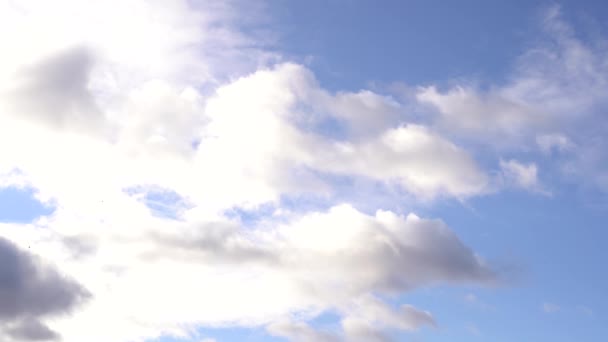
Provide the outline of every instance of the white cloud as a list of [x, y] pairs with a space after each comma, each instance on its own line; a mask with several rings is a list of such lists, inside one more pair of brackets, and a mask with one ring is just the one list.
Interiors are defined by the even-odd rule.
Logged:
[[[397, 309], [391, 308], [385, 303], [371, 296], [366, 296], [355, 302], [354, 307], [348, 307], [348, 314], [343, 323], [344, 326], [353, 328], [359, 322], [364, 323], [376, 328], [381, 327], [387, 327], [402, 330], [414, 330], [426, 325], [431, 326], [436, 326], [434, 318], [429, 312], [419, 310], [409, 305], [403, 305]], [[346, 329], [347, 333], [350, 329]]]
[[[465, 151], [421, 125], [388, 126], [377, 131], [377, 135], [363, 136], [355, 134], [351, 140], [334, 139], [304, 129], [308, 120], [321, 120], [318, 113], [323, 113], [315, 99], [321, 97], [328, 108], [350, 106], [354, 108], [361, 107], [362, 115], [351, 118], [336, 113], [336, 117], [346, 125], [353, 123], [359, 125], [358, 120], [368, 120], [364, 116], [373, 114], [366, 103], [361, 104], [361, 94], [340, 94], [335, 99], [319, 88], [308, 70], [294, 64], [283, 64], [272, 70], [260, 71], [219, 89], [216, 96], [209, 101], [207, 107], [210, 123], [206, 126], [204, 136], [212, 138], [201, 143], [199, 155], [207, 170], [211, 167], [220, 169], [223, 174], [228, 169], [247, 170], [248, 183], [252, 177], [258, 177], [258, 188], [246, 192], [252, 194], [259, 193], [259, 200], [271, 200], [275, 197], [272, 188], [287, 190], [296, 182], [291, 181], [290, 172], [304, 167], [324, 172], [365, 177], [381, 181], [398, 183], [407, 191], [421, 198], [432, 198], [443, 195], [459, 197], [466, 197], [486, 192], [487, 177]], [[374, 106], [389, 107], [391, 102], [380, 105], [381, 97], [364, 92], [365, 98], [372, 98]], [[312, 106], [316, 106], [317, 114], [297, 109]], [[304, 181], [319, 187], [319, 180], [305, 178]], [[241, 187], [242, 183], [238, 181], [231, 184]], [[279, 179], [288, 184], [279, 184]], [[358, 113], [350, 111], [350, 116]]]
[[326, 96], [327, 106], [332, 113], [338, 118], [345, 121], [350, 134], [356, 137], [368, 137], [379, 134], [385, 129], [398, 122], [400, 106], [393, 98], [382, 96], [367, 90], [355, 93], [349, 93], [345, 92], [339, 93], [334, 96]]
[[538, 179], [538, 169], [535, 163], [531, 163], [525, 164], [513, 159], [507, 161], [501, 160], [500, 163], [501, 170], [505, 181], [507, 185], [518, 187], [526, 190], [539, 192], [543, 193], [544, 191]]
[[267, 329], [270, 334], [286, 338], [290, 341], [297, 342], [307, 342], [311, 341], [328, 342], [337, 342], [341, 340], [336, 334], [329, 332], [325, 332], [317, 330], [305, 323], [301, 322], [296, 322], [284, 321], [270, 324]]
[[336, 144], [334, 149], [321, 154], [321, 158], [326, 158], [319, 161], [319, 168], [344, 174], [353, 173], [385, 181], [395, 181], [408, 191], [415, 194], [420, 198], [427, 199], [442, 195], [458, 197], [466, 197], [487, 191], [488, 178], [465, 151], [421, 125], [408, 125], [388, 130], [376, 139], [362, 144], [354, 144], [342, 143]]
[[480, 140], [497, 145], [514, 142], [518, 145], [537, 134], [549, 134], [556, 129], [567, 131], [572, 123], [593, 117], [596, 107], [606, 105], [604, 94], [608, 88], [608, 80], [604, 61], [608, 51], [602, 46], [583, 42], [576, 38], [574, 31], [562, 20], [559, 6], [552, 6], [544, 15], [542, 25], [544, 38], [520, 57], [507, 82], [495, 85], [486, 90], [481, 90], [474, 86], [466, 84], [456, 86], [443, 92], [432, 86], [420, 88], [416, 96], [420, 102], [434, 106], [439, 113], [438, 123], [443, 130], [458, 134], [467, 139]]
[[330, 341], [369, 342], [375, 341], [380, 342], [388, 342], [393, 340], [386, 331], [399, 330], [403, 331], [414, 330], [426, 325], [434, 326], [435, 322], [430, 313], [418, 310], [408, 305], [404, 305], [397, 309], [390, 307], [383, 302], [371, 296], [365, 296], [352, 303], [345, 311], [345, 316], [341, 322], [341, 331], [322, 331], [315, 329], [303, 322], [282, 322], [269, 325], [267, 330], [273, 335], [285, 337], [292, 341]]
[[504, 137], [514, 138], [521, 138], [521, 135], [525, 135], [530, 126], [543, 119], [539, 110], [533, 107], [528, 106], [517, 98], [510, 98], [502, 94], [500, 90], [494, 90], [489, 93], [480, 93], [472, 87], [459, 87], [451, 89], [444, 93], [439, 92], [434, 86], [420, 88], [416, 96], [418, 101], [424, 104], [429, 104], [437, 108], [440, 114], [438, 124], [442, 129], [455, 133], [468, 139], [475, 139], [488, 140], [499, 136], [504, 139], [497, 139], [493, 143], [500, 144], [505, 143]]
[[342, 322], [342, 326], [345, 336], [343, 341], [364, 342], [389, 342], [393, 340], [382, 330], [374, 326], [368, 321], [362, 319], [351, 317], [347, 317]]
[[608, 103], [605, 96], [608, 91], [608, 67], [605, 61], [608, 55], [608, 50], [601, 38], [581, 40], [579, 34], [563, 19], [560, 6], [553, 6], [544, 12], [541, 23], [542, 35], [535, 40], [535, 44], [518, 58], [513, 70], [502, 84], [494, 84], [483, 89], [474, 85], [476, 81], [463, 82], [446, 90], [440, 90], [435, 86], [420, 87], [415, 96], [417, 102], [430, 107], [437, 115], [431, 115], [426, 119], [442, 133], [483, 146], [520, 152], [529, 151], [534, 143], [543, 154], [550, 156], [552, 152], [571, 152], [557, 156], [556, 169], [561, 169], [566, 177], [574, 178], [577, 183], [597, 187], [604, 190], [608, 189], [608, 172], [605, 167], [606, 155], [604, 151], [606, 131], [604, 115]]
[[[392, 99], [369, 91], [331, 93], [319, 86], [312, 72], [289, 62], [263, 68], [272, 57], [256, 48], [255, 40], [237, 30], [238, 6], [197, 4], [195, 9], [187, 1], [65, 2], [0, 2], [0, 36], [6, 52], [0, 67], [0, 184], [33, 187], [40, 199], [56, 207], [54, 214], [27, 225], [0, 224], [0, 235], [54, 265], [80, 282], [93, 297], [72, 316], [45, 321], [27, 321], [8, 330], [20, 336], [45, 334], [46, 324], [66, 341], [129, 341], [169, 334], [187, 337], [196, 326], [267, 326], [281, 336], [320, 336], [302, 323], [280, 325], [284, 317], [305, 320], [330, 309], [339, 312], [343, 321], [342, 336], [383, 336], [383, 329], [411, 330], [434, 323], [431, 314], [406, 305], [395, 309], [375, 296], [396, 294], [440, 283], [495, 284], [497, 275], [442, 222], [378, 210], [373, 216], [354, 209], [352, 205], [331, 203], [331, 209], [268, 219], [246, 230], [223, 213], [234, 207], [254, 208], [269, 203], [279, 206], [282, 196], [309, 194], [331, 197], [334, 186], [328, 176], [360, 178], [395, 186], [419, 199], [430, 200], [439, 197], [467, 198], [487, 192], [488, 177], [468, 152], [425, 125], [402, 122], [399, 104]], [[154, 189], [175, 195], [184, 206], [171, 206], [177, 219], [156, 216], [142, 199]], [[347, 132], [340, 136], [323, 131], [330, 121]]]
[[[502, 84], [494, 84], [483, 89], [477, 86], [475, 81], [465, 82], [440, 92], [436, 86], [420, 87], [415, 97], [419, 103], [431, 107], [436, 114], [427, 119], [441, 132], [460, 140], [501, 149], [507, 148], [517, 152], [528, 151], [534, 143], [544, 155], [551, 156], [551, 152], [571, 152], [552, 156], [559, 160], [554, 167], [561, 170], [563, 175], [580, 184], [591, 184], [604, 190], [608, 189], [608, 178], [605, 168], [606, 155], [604, 151], [606, 131], [604, 116], [607, 103], [605, 94], [608, 90], [608, 67], [605, 63], [608, 53], [602, 38], [581, 40], [580, 35], [564, 20], [559, 6], [553, 5], [546, 10], [541, 19], [542, 35], [534, 40], [534, 44], [516, 60], [515, 67]], [[533, 170], [529, 169], [531, 182]]]
[[[38, 233], [43, 227], [3, 225], [0, 234], [12, 237], [19, 245], [28, 244], [42, 257], [62, 266], [64, 273], [78, 275], [79, 280], [92, 294], [92, 301], [73, 317], [48, 323], [68, 341], [77, 341], [86, 338], [91, 341], [125, 341], [138, 337], [152, 337], [162, 333], [184, 334], [183, 327], [199, 325], [271, 325], [286, 316], [312, 317], [327, 310], [336, 310], [344, 316], [351, 333], [355, 322], [365, 322], [379, 332], [386, 328], [408, 330], [433, 322], [430, 314], [408, 306], [392, 309], [377, 299], [369, 297], [372, 293], [401, 293], [416, 288], [438, 283], [469, 283], [490, 284], [496, 281], [495, 274], [439, 221], [419, 219], [415, 216], [401, 217], [393, 213], [380, 211], [374, 216], [365, 215], [348, 206], [337, 206], [325, 213], [310, 213], [288, 223], [242, 231], [234, 222], [185, 222], [181, 224], [160, 219], [125, 217], [100, 226], [93, 217], [71, 222], [68, 214], [60, 210], [51, 220], [44, 223], [45, 235]], [[63, 241], [68, 224], [72, 230], [75, 225], [99, 228], [82, 231], [72, 239], [87, 239], [93, 247], [76, 256]], [[101, 320], [105, 322], [103, 327], [96, 324]], [[119, 305], [120, 312], [111, 309]]]

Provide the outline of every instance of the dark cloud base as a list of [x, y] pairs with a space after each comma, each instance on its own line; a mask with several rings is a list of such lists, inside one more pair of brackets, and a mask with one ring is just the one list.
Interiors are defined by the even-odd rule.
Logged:
[[42, 322], [44, 318], [57, 315], [66, 314], [89, 298], [91, 294], [78, 283], [61, 275], [57, 270], [50, 266], [45, 264], [35, 256], [25, 251], [21, 250], [11, 242], [0, 237], [0, 300], [0, 336], [11, 341], [42, 341], [59, 339], [59, 335], [48, 327]]

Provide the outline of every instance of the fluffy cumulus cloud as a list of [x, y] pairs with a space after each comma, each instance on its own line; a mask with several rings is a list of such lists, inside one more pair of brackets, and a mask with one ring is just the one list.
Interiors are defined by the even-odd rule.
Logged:
[[[421, 287], [443, 283], [494, 284], [498, 275], [442, 222], [381, 210], [371, 215], [335, 201], [335, 177], [379, 182], [427, 202], [439, 197], [467, 198], [487, 192], [490, 180], [468, 152], [424, 125], [408, 123], [398, 101], [370, 91], [332, 93], [321, 87], [310, 70], [294, 63], [273, 63], [277, 57], [258, 49], [259, 37], [240, 34], [236, 3], [149, 2], [135, 0], [126, 2], [2, 2], [2, 35], [6, 50], [0, 70], [0, 163], [1, 185], [36, 188], [36, 198], [56, 208], [53, 214], [30, 224], [0, 225], [1, 251], [11, 261], [2, 265], [1, 327], [6, 339], [17, 341], [62, 339], [66, 341], [133, 341], [165, 335], [189, 336], [200, 326], [267, 326], [268, 332], [298, 341], [382, 338], [387, 330], [411, 330], [436, 324], [430, 313], [407, 305], [392, 307], [385, 298]], [[331, 206], [321, 211], [282, 210], [281, 202], [287, 196], [322, 198]], [[278, 210], [245, 228], [239, 219], [225, 215], [232, 209], [254, 210], [269, 203]], [[342, 326], [330, 332], [317, 331], [306, 322], [327, 310], [340, 314]]]
[[[416, 100], [435, 106], [440, 113], [437, 123], [411, 122], [405, 106], [393, 98], [367, 90], [334, 93], [323, 88], [309, 69], [262, 50], [269, 39], [241, 33], [240, 10], [255, 16], [257, 9], [237, 2], [129, 1], [78, 2], [0, 1], [0, 35], [5, 53], [0, 64], [0, 187], [25, 186], [36, 189], [36, 198], [55, 208], [53, 214], [28, 224], [0, 224], [0, 267], [0, 331], [4, 339], [19, 341], [62, 339], [66, 341], [139, 341], [167, 334], [188, 338], [201, 326], [263, 326], [271, 334], [297, 341], [388, 341], [393, 331], [409, 331], [437, 324], [431, 313], [391, 299], [415, 289], [440, 284], [493, 285], [501, 277], [441, 220], [422, 218], [412, 213], [383, 210], [370, 198], [371, 211], [359, 210], [349, 197], [335, 195], [342, 179], [376, 183], [428, 204], [439, 198], [463, 200], [493, 192], [505, 178], [512, 186], [539, 189], [537, 165], [496, 158], [497, 178], [477, 162], [474, 153], [453, 140], [442, 124], [459, 131], [526, 132], [522, 128], [541, 124], [548, 114], [531, 105], [539, 100], [521, 97], [532, 89], [549, 88], [541, 100], [553, 99], [564, 82], [526, 78], [486, 95], [465, 87], [443, 93], [434, 88], [421, 89]], [[546, 153], [566, 153], [579, 144], [558, 126], [536, 134], [538, 145]], [[327, 311], [339, 315], [340, 325], [326, 332], [309, 321]], [[227, 214], [237, 209], [250, 212], [269, 207], [273, 209], [251, 224]], [[284, 206], [290, 197], [328, 204], [317, 211]], [[562, 44], [569, 48], [585, 49], [569, 39]], [[594, 106], [592, 99], [583, 97], [580, 106]]]
[[[313, 190], [323, 191], [327, 188], [322, 179], [307, 170], [338, 175], [362, 177], [384, 182], [393, 182], [421, 198], [431, 198], [442, 195], [462, 197], [483, 193], [488, 185], [488, 178], [467, 152], [423, 126], [404, 123], [390, 125], [391, 121], [388, 117], [396, 110], [394, 101], [371, 93], [341, 94], [333, 96], [320, 88], [310, 71], [295, 64], [282, 64], [272, 69], [259, 71], [218, 89], [217, 94], [208, 101], [206, 111], [210, 120], [203, 130], [205, 138], [197, 148], [201, 165], [205, 165], [203, 172], [239, 172], [228, 186], [214, 182], [213, 187], [256, 187], [246, 192], [251, 196], [250, 201], [264, 201], [276, 199], [278, 192]], [[347, 132], [341, 137], [323, 135], [323, 128], [330, 122]], [[370, 127], [379, 127], [373, 135], [374, 129], [362, 133], [361, 122], [371, 122]], [[242, 176], [244, 184], [233, 181]], [[357, 108], [360, 112], [352, 112], [349, 107]], [[297, 182], [293, 180], [294, 174], [299, 178]], [[352, 120], [345, 113], [357, 118]]]
[[[326, 311], [337, 312], [343, 319], [343, 329], [326, 333], [337, 338], [374, 334], [383, 335], [386, 329], [411, 330], [435, 323], [431, 314], [407, 305], [397, 308], [389, 306], [378, 295], [388, 297], [421, 287], [442, 283], [491, 285], [498, 281], [496, 274], [440, 221], [422, 219], [412, 215], [406, 217], [380, 210], [373, 216], [362, 213], [348, 205], [340, 205], [321, 213], [307, 213], [287, 221], [267, 222], [254, 229], [243, 230], [234, 220], [178, 222], [161, 218], [138, 220], [132, 217], [119, 224], [122, 231], [135, 223], [140, 229], [123, 234], [118, 231], [85, 230], [66, 241], [65, 235], [55, 232], [68, 222], [47, 222], [44, 229], [51, 230], [42, 237], [37, 232], [40, 227], [23, 227], [15, 243], [28, 243], [42, 255], [61, 264], [66, 272], [77, 274], [79, 280], [94, 296], [75, 316], [55, 318], [49, 325], [67, 340], [131, 340], [143, 336], [152, 337], [162, 333], [185, 334], [194, 326], [253, 325], [268, 325], [269, 332], [280, 335], [295, 334], [306, 340], [306, 320]], [[16, 227], [8, 225], [2, 228], [1, 234], [11, 234]], [[109, 329], [96, 323], [101, 320], [117, 329]], [[310, 334], [322, 334], [311, 328]], [[284, 322], [285, 317], [291, 317], [291, 322]]]

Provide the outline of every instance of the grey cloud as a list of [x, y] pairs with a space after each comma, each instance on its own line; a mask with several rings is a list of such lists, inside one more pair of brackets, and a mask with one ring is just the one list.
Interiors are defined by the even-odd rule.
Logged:
[[414, 215], [403, 217], [390, 212], [379, 211], [375, 216], [364, 214], [347, 205], [330, 208], [327, 212], [308, 214], [284, 224], [278, 223], [252, 228], [246, 230], [231, 222], [217, 222], [213, 224], [186, 225], [177, 230], [153, 236], [156, 243], [150, 252], [154, 257], [179, 258], [188, 262], [255, 269], [262, 278], [265, 274], [280, 274], [293, 295], [323, 311], [332, 309], [344, 319], [343, 332], [329, 333], [314, 330], [304, 323], [276, 323], [268, 327], [270, 333], [297, 341], [370, 341], [388, 341], [392, 330], [410, 331], [425, 326], [436, 326], [431, 313], [406, 305], [394, 309], [375, 296], [399, 294], [421, 287], [437, 284], [456, 283], [491, 285], [499, 282], [499, 275], [459, 239], [442, 221], [422, 219]]
[[180, 257], [189, 260], [209, 260], [222, 263], [251, 263], [276, 264], [279, 258], [275, 250], [256, 242], [254, 235], [248, 235], [235, 224], [224, 222], [215, 222], [186, 227], [180, 231], [180, 235], [159, 233], [152, 234], [152, 239], [162, 247], [143, 253], [146, 258]]
[[6, 329], [6, 333], [10, 339], [17, 341], [52, 341], [59, 340], [59, 335], [38, 320], [34, 318], [29, 317], [17, 323], [16, 325]]
[[[428, 285], [440, 283], [471, 283], [492, 284], [498, 281], [498, 275], [466, 246], [440, 220], [427, 220], [410, 217], [404, 219], [396, 216], [392, 222], [381, 222], [377, 219], [359, 215], [360, 222], [342, 222], [328, 217], [334, 223], [326, 229], [343, 231], [346, 235], [348, 230], [358, 230], [350, 239], [349, 243], [340, 247], [342, 243], [329, 250], [312, 253], [295, 241], [284, 253], [285, 264], [308, 289], [318, 294], [324, 293], [325, 282], [314, 274], [327, 275], [329, 285], [334, 281], [343, 282], [350, 295], [359, 295], [371, 290], [389, 293], [397, 293]], [[314, 229], [314, 221], [305, 229]], [[334, 298], [335, 294], [326, 294]]]
[[62, 242], [65, 246], [70, 252], [73, 258], [81, 258], [86, 257], [96, 252], [98, 247], [98, 242], [96, 238], [92, 236], [88, 235], [78, 235], [76, 236], [68, 236], [63, 238]]
[[351, 307], [345, 310], [346, 317], [341, 320], [341, 331], [327, 331], [314, 328], [303, 322], [284, 321], [270, 324], [266, 328], [270, 334], [286, 338], [293, 342], [388, 342], [395, 341], [390, 331], [401, 330], [413, 330], [425, 325], [436, 326], [433, 318], [428, 312], [420, 311], [409, 305], [404, 305], [398, 310], [394, 310], [380, 300], [367, 296], [360, 301], [358, 307]]
[[59, 128], [82, 129], [93, 132], [98, 131], [106, 126], [102, 113], [98, 110], [93, 97], [88, 88], [89, 75], [93, 65], [93, 57], [90, 51], [81, 47], [76, 47], [62, 52], [44, 59], [37, 64], [19, 71], [15, 86], [9, 91], [3, 94], [4, 100], [8, 105], [7, 112], [12, 115], [29, 119]]
[[401, 315], [404, 321], [411, 325], [411, 326], [416, 328], [425, 325], [436, 326], [436, 323], [432, 315], [428, 312], [418, 310], [410, 305], [405, 305], [401, 307]]
[[420, 244], [414, 247], [407, 242], [400, 242], [391, 254], [392, 270], [402, 270], [396, 273], [394, 278], [387, 282], [388, 287], [398, 285], [407, 287], [419, 285], [425, 282], [433, 283], [442, 281], [455, 282], [492, 282], [496, 280], [496, 274], [479, 260], [470, 248], [464, 245], [460, 239], [439, 220], [421, 220], [412, 224], [411, 229], [415, 230]]
[[[498, 275], [477, 256], [440, 220], [428, 220], [410, 217], [397, 219], [393, 222], [380, 222], [348, 207], [346, 215], [351, 215], [361, 221], [353, 223], [362, 227], [349, 227], [350, 221], [341, 222], [334, 219], [335, 212], [330, 211], [318, 222], [302, 220], [295, 223], [305, 229], [317, 229], [316, 225], [322, 226], [327, 225], [327, 229], [340, 230], [358, 229], [358, 233], [342, 248], [343, 241], [337, 242], [337, 246], [331, 250], [321, 251], [302, 245], [290, 227], [285, 227], [281, 232], [258, 229], [247, 231], [232, 223], [223, 222], [209, 223], [185, 227], [173, 233], [156, 233], [151, 236], [157, 245], [142, 256], [161, 258], [180, 258], [191, 261], [211, 261], [215, 263], [246, 264], [281, 269], [297, 279], [304, 290], [324, 296], [326, 284], [316, 275], [331, 274], [342, 282], [348, 279], [348, 287], [356, 295], [371, 289], [385, 291], [390, 293], [413, 289], [425, 285], [444, 282], [461, 283], [480, 283], [491, 284], [498, 281]], [[321, 232], [318, 239], [325, 238]], [[330, 226], [335, 223], [342, 226]]]
[[267, 331], [272, 335], [286, 338], [293, 342], [338, 342], [343, 341], [337, 335], [327, 332], [316, 330], [307, 324], [302, 322], [293, 322], [287, 321], [285, 322], [276, 322], [266, 327]]
[[74, 281], [66, 278], [53, 268], [44, 264], [36, 257], [18, 248], [11, 242], [3, 238], [0, 238], [0, 287], [0, 330], [5, 330], [5, 333], [21, 340], [36, 340], [54, 338], [55, 334], [38, 319], [67, 313], [90, 297], [90, 293]]
[[384, 332], [379, 329], [372, 326], [366, 322], [355, 319], [346, 319], [342, 321], [342, 326], [346, 335], [348, 337], [347, 341], [352, 342], [392, 342], [393, 340], [388, 334]]
[[389, 127], [393, 127], [397, 124], [400, 115], [399, 110], [399, 104], [394, 100], [389, 97], [379, 95], [370, 91], [361, 91], [357, 93], [339, 93], [332, 97], [328, 97], [327, 105], [334, 116], [345, 122], [351, 132], [351, 138], [356, 139], [371, 137], [380, 134]]
[[279, 322], [268, 325], [266, 328], [271, 335], [285, 338], [291, 342], [391, 342], [394, 340], [382, 331], [373, 327], [365, 322], [353, 320], [347, 320], [342, 323], [343, 331], [339, 332], [322, 331], [314, 328], [303, 322]]

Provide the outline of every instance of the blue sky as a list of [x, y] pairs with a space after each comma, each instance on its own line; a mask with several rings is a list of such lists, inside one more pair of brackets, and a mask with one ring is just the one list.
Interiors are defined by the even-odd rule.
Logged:
[[[437, 1], [177, 1], [170, 3], [131, 0], [124, 2], [91, 2], [90, 7], [68, 1], [0, 4], [0, 36], [9, 52], [0, 65], [0, 254], [8, 259], [0, 271], [0, 313], [0, 339], [15, 342], [39, 340], [145, 342], [318, 341], [604, 341], [608, 336], [608, 278], [605, 273], [608, 208], [608, 100], [608, 5], [601, 1], [465, 1], [448, 3]], [[1, 305], [15, 297], [17, 306]], [[27, 292], [45, 288], [36, 297]]]
[[[543, 33], [539, 31], [539, 19], [546, 8], [558, 4], [545, 1], [514, 1], [506, 3], [468, 0], [446, 4], [440, 1], [384, 1], [381, 6], [372, 1], [314, 1], [285, 4], [279, 1], [270, 4], [270, 13], [277, 16], [278, 30], [284, 30], [281, 48], [296, 58], [311, 56], [317, 77], [329, 88], [358, 90], [372, 83], [389, 84], [395, 82], [408, 84], [413, 86], [434, 83], [444, 84], [458, 78], [478, 78], [481, 83], [494, 84], [503, 81], [517, 58], [539, 39]], [[582, 29], [581, 35], [595, 35], [605, 31], [605, 4], [601, 1], [564, 1], [559, 3], [564, 17], [573, 24]]]

